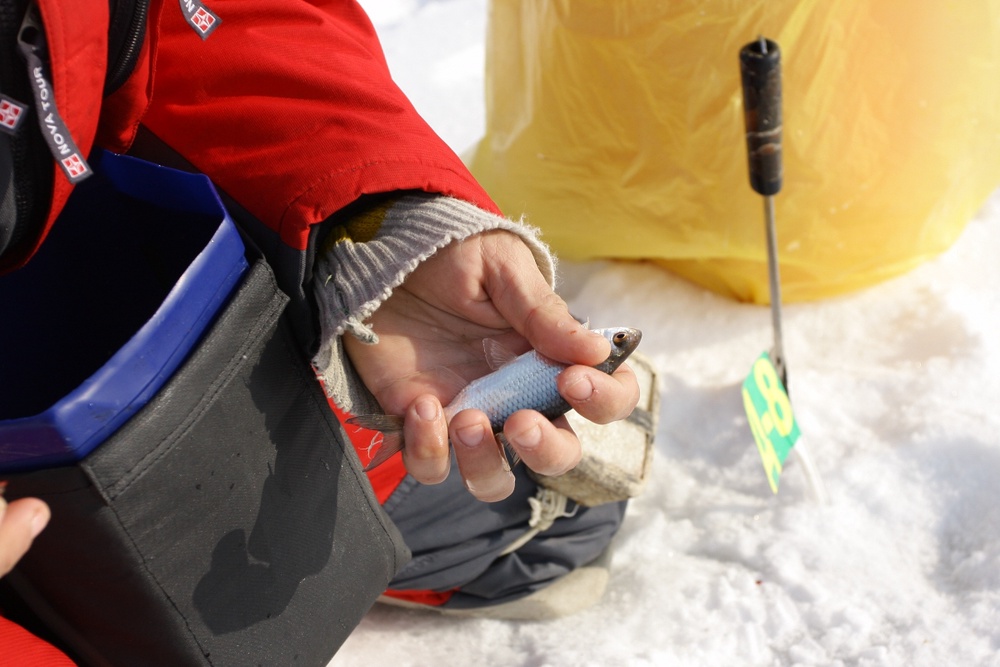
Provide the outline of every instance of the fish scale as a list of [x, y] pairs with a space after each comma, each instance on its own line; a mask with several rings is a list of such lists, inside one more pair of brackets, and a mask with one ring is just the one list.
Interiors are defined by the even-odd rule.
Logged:
[[571, 408], [557, 391], [556, 378], [567, 366], [548, 359], [532, 350], [478, 381], [471, 383], [461, 390], [447, 407], [445, 413], [448, 420], [462, 410], [472, 408], [482, 410], [488, 417], [494, 432], [499, 432], [510, 415], [522, 409], [534, 409], [550, 419], [565, 413]]

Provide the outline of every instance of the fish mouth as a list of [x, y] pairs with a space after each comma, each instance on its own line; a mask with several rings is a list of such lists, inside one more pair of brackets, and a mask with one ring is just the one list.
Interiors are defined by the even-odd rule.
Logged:
[[642, 338], [642, 333], [639, 329], [633, 328], [623, 328], [615, 332], [611, 339], [612, 344], [618, 349], [625, 351], [628, 355], [636, 349]]
[[613, 373], [634, 351], [638, 346], [643, 336], [639, 329], [628, 327], [623, 327], [615, 330], [613, 334], [608, 338], [612, 346], [612, 351], [608, 358], [601, 364], [596, 367], [609, 375]]

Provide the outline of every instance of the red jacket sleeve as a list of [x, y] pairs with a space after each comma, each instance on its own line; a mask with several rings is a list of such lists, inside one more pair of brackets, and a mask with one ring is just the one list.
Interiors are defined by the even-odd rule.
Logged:
[[402, 189], [417, 189], [458, 197], [495, 213], [498, 209], [451, 150], [422, 119], [391, 79], [375, 30], [359, 5], [341, 0], [253, 0], [213, 0], [210, 8], [222, 18], [221, 25], [203, 42], [168, 2], [152, 27], [156, 48], [151, 103], [142, 124], [204, 173], [257, 218], [279, 233], [286, 245], [305, 250], [309, 228], [362, 195]]

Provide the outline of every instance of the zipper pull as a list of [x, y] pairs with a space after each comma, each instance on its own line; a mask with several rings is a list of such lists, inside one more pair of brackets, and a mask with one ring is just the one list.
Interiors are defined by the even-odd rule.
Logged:
[[216, 14], [206, 7], [204, 3], [200, 0], [179, 0], [179, 3], [186, 20], [193, 30], [204, 40], [221, 24], [221, 20]]
[[92, 171], [85, 158], [73, 139], [69, 130], [58, 111], [50, 76], [45, 62], [48, 56], [44, 29], [36, 4], [32, 1], [28, 7], [18, 35], [19, 48], [27, 63], [28, 73], [35, 102], [35, 108], [42, 134], [55, 160], [71, 183], [76, 184], [91, 175]]

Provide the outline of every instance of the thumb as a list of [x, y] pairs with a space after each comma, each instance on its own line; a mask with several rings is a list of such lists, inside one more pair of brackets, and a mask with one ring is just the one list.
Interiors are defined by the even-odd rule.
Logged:
[[9, 572], [30, 546], [33, 540], [49, 522], [50, 510], [43, 501], [33, 498], [23, 498], [7, 504], [0, 498], [0, 577]]
[[512, 234], [489, 236], [483, 250], [485, 263], [486, 289], [496, 309], [514, 329], [528, 340], [532, 347], [551, 359], [568, 364], [596, 365], [606, 359], [610, 352], [610, 345], [604, 337], [585, 328], [571, 314], [565, 301], [552, 289], [539, 270], [530, 250], [520, 238]]

